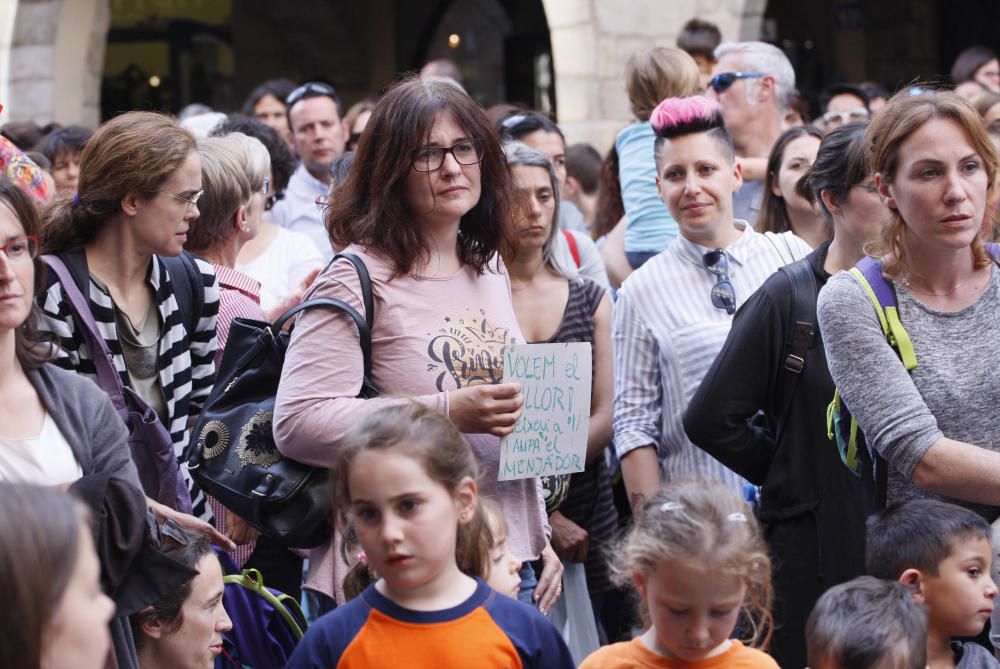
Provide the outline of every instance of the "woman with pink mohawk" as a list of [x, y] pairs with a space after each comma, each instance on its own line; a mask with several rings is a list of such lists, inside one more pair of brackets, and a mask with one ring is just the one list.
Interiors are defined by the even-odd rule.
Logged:
[[757, 234], [747, 222], [733, 218], [733, 195], [742, 185], [741, 171], [717, 102], [701, 96], [664, 99], [649, 117], [657, 136], [655, 148], [658, 194], [679, 226], [679, 235], [666, 249], [643, 265], [624, 282], [614, 308], [612, 338], [615, 368], [614, 428], [616, 448], [633, 508], [638, 509], [667, 480], [687, 477], [714, 478], [742, 492], [744, 480], [688, 441], [681, 419], [690, 399], [724, 343], [737, 308], [778, 268], [810, 253], [808, 245], [791, 233]]

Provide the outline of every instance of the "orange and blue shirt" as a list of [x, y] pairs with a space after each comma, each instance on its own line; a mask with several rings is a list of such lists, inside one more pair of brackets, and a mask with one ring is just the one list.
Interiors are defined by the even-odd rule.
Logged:
[[477, 589], [467, 600], [453, 608], [437, 611], [416, 611], [399, 607], [370, 585], [361, 595], [326, 615], [310, 627], [287, 664], [285, 669], [366, 669], [376, 667], [406, 667], [410, 669], [466, 669], [473, 666], [482, 669], [573, 669], [575, 665], [564, 641], [554, 626], [533, 607], [497, 593], [477, 578]]

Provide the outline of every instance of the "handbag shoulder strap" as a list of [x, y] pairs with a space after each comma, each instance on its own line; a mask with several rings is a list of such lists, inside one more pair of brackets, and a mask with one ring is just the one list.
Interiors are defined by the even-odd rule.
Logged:
[[357, 255], [350, 253], [338, 253], [329, 261], [326, 267], [328, 268], [339, 259], [346, 259], [353, 265], [358, 276], [364, 310], [364, 318], [369, 330], [373, 329], [374, 321], [374, 305], [373, 290], [371, 278], [364, 261]]
[[90, 351], [96, 370], [99, 385], [110, 398], [123, 421], [128, 417], [124, 399], [121, 379], [112, 361], [112, 355], [103, 336], [100, 332], [86, 298], [81, 291], [68, 266], [58, 255], [44, 255], [40, 258], [52, 269], [61, 284], [61, 288]]

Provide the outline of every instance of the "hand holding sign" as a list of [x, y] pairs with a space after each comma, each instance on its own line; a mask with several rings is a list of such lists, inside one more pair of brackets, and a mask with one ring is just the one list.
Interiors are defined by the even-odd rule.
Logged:
[[511, 433], [502, 439], [499, 481], [571, 473], [584, 471], [591, 401], [592, 356], [590, 343], [569, 343], [565, 344], [528, 344], [507, 346], [504, 355], [504, 382], [519, 381], [524, 399], [523, 410]]
[[495, 385], [485, 384], [472, 386], [449, 392], [449, 417], [462, 433], [476, 433], [490, 434], [502, 437], [511, 433], [520, 416], [523, 403], [523, 396], [518, 383], [504, 383]]

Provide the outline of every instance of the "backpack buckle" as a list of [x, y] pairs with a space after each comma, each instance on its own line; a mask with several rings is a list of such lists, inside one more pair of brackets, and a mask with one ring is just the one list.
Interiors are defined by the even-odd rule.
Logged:
[[784, 368], [789, 371], [798, 374], [802, 373], [805, 361], [803, 357], [794, 354], [790, 354], [785, 358]]

